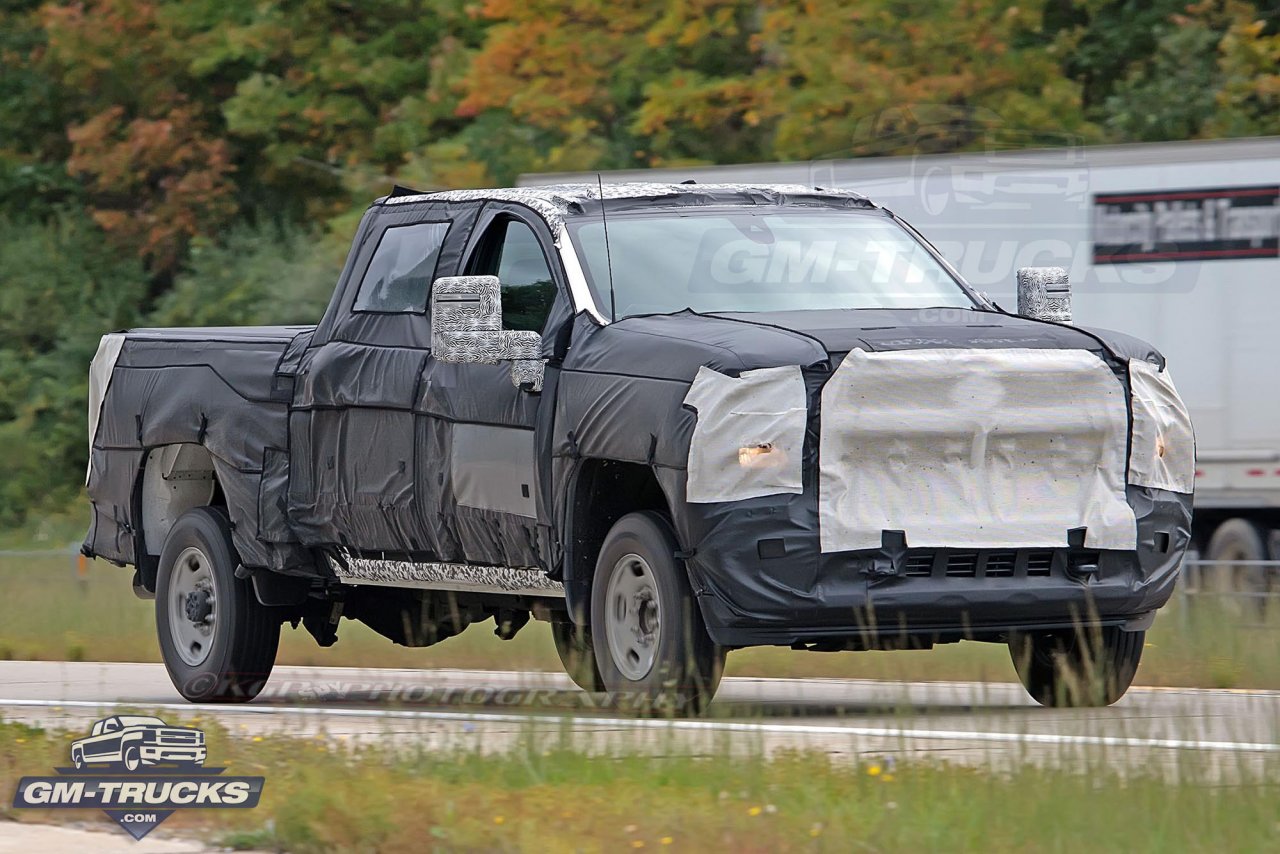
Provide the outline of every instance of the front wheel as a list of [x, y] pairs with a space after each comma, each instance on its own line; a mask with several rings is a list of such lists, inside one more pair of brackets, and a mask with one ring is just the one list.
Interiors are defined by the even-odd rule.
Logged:
[[1013, 663], [1023, 685], [1032, 698], [1042, 705], [1052, 707], [1091, 707], [1111, 705], [1122, 697], [1133, 682], [1141, 657], [1145, 641], [1145, 631], [1128, 632], [1115, 627], [1058, 632], [1042, 632], [1016, 636], [1009, 641]]
[[611, 529], [600, 552], [592, 585], [591, 627], [596, 660], [603, 683], [613, 699], [625, 707], [641, 711], [664, 711], [675, 714], [702, 712], [713, 696], [723, 670], [725, 651], [712, 642], [692, 592], [685, 567], [674, 557], [678, 548], [673, 531], [665, 518], [651, 511], [625, 515]]
[[123, 753], [123, 765], [126, 770], [131, 771], [136, 771], [141, 767], [142, 763], [140, 752], [138, 746], [128, 746]]
[[265, 684], [276, 658], [282, 620], [276, 611], [259, 603], [250, 580], [234, 576], [239, 563], [227, 517], [218, 509], [203, 506], [187, 512], [176, 521], [164, 543], [157, 575], [156, 618], [162, 656], [173, 685], [191, 702], [246, 702], [256, 696]]

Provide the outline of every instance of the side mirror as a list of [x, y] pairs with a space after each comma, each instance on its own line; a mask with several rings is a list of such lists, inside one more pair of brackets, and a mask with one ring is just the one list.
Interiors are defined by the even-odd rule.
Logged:
[[1069, 324], [1072, 320], [1070, 284], [1066, 270], [1059, 267], [1023, 267], [1017, 271], [1017, 284], [1018, 314], [1029, 318]]
[[443, 362], [496, 364], [501, 361], [512, 361], [512, 384], [541, 392], [545, 363], [542, 357], [542, 338], [537, 332], [502, 330], [500, 286], [498, 278], [493, 276], [438, 277], [433, 284], [431, 296], [432, 354]]

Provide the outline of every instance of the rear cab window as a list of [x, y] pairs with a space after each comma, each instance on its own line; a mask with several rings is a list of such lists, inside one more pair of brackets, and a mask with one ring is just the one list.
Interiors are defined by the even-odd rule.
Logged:
[[352, 310], [363, 313], [425, 313], [441, 250], [449, 230], [449, 222], [425, 222], [386, 228], [361, 281]]

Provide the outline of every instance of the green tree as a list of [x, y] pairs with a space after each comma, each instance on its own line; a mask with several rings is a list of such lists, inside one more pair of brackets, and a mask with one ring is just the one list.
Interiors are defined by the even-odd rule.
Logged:
[[78, 185], [66, 174], [65, 162], [70, 149], [65, 130], [64, 91], [58, 80], [40, 66], [47, 49], [47, 39], [38, 12], [41, 0], [9, 0], [0, 4], [0, 119], [0, 215], [48, 217], [62, 204], [78, 197]]
[[1216, 97], [1216, 109], [1205, 129], [1209, 135], [1246, 136], [1280, 134], [1280, 5], [1274, 5], [1264, 14], [1252, 4], [1234, 2], [1229, 7], [1231, 22], [1219, 46], [1220, 85]]
[[755, 75], [761, 113], [778, 121], [772, 154], [784, 159], [914, 152], [919, 147], [919, 114], [930, 115], [931, 150], [956, 150], [985, 144], [991, 133], [1093, 133], [1080, 110], [1079, 87], [1062, 77], [1042, 26], [1042, 17], [1029, 7], [983, 0], [948, 0], [928, 5], [895, 0], [866, 0], [853, 5], [834, 0], [768, 3], [760, 39], [772, 61]]
[[232, 219], [236, 212], [230, 150], [212, 122], [208, 92], [195, 85], [158, 2], [143, 0], [94, 0], [73, 4], [46, 4], [41, 11], [49, 42], [47, 68], [58, 77], [67, 95], [70, 149], [67, 170], [83, 178], [93, 219], [120, 245], [137, 252], [153, 271], [168, 275], [180, 265], [188, 241], [196, 235], [212, 233]]
[[345, 257], [345, 245], [295, 227], [258, 227], [237, 226], [217, 242], [203, 237], [194, 242], [185, 270], [177, 276], [172, 288], [162, 296], [145, 322], [155, 326], [203, 326], [317, 323], [330, 299]]
[[186, 50], [190, 51], [192, 72], [203, 79], [228, 81], [228, 90], [219, 107], [228, 135], [241, 155], [237, 160], [242, 184], [254, 206], [280, 209], [279, 199], [291, 200], [282, 209], [293, 216], [330, 214], [350, 203], [348, 193], [364, 198], [385, 188], [388, 176], [397, 174], [409, 156], [466, 125], [455, 114], [456, 99], [444, 84], [468, 48], [479, 43], [484, 27], [469, 15], [464, 0], [370, 0], [358, 3], [336, 3], [319, 0], [277, 5], [238, 0], [229, 7], [224, 3], [174, 4], [170, 17]]
[[78, 489], [87, 459], [86, 417], [87, 367], [102, 333], [135, 324], [147, 281], [137, 260], [122, 256], [105, 246], [95, 225], [81, 214], [68, 212], [43, 223], [2, 222], [0, 230], [0, 356], [0, 524], [15, 524], [33, 507], [63, 505]]
[[[743, 0], [692, 0], [663, 4], [634, 0], [612, 3], [589, 0], [571, 2], [487, 0], [481, 14], [493, 22], [458, 86], [463, 95], [457, 113], [499, 133], [497, 138], [520, 146], [466, 147], [482, 158], [486, 174], [499, 183], [512, 180], [519, 172], [636, 167], [672, 162], [727, 162], [767, 157], [767, 129], [743, 117], [743, 79], [764, 59], [752, 43], [758, 21], [757, 4]], [[461, 136], [473, 142], [483, 142], [464, 129]], [[436, 149], [443, 156], [461, 150]]]

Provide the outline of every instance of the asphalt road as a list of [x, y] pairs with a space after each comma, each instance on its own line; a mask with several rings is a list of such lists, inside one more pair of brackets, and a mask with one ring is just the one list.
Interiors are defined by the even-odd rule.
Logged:
[[0, 662], [0, 717], [74, 730], [86, 729], [92, 721], [125, 708], [151, 710], [168, 720], [213, 717], [233, 732], [266, 736], [276, 733], [437, 749], [503, 750], [525, 742], [562, 744], [564, 739], [589, 751], [644, 750], [659, 753], [771, 752], [783, 749], [819, 750], [840, 758], [921, 756], [967, 764], [1006, 766], [1023, 762], [1088, 765], [1095, 762], [1131, 769], [1207, 768], [1214, 777], [1263, 776], [1280, 780], [1280, 692], [1136, 688], [1111, 709], [1054, 710], [1037, 707], [1017, 685], [996, 683], [908, 683], [859, 680], [726, 678], [707, 717], [694, 720], [644, 720], [618, 713], [573, 687], [562, 673], [278, 667], [260, 698], [243, 706], [194, 706], [181, 700], [161, 665], [120, 663]]

